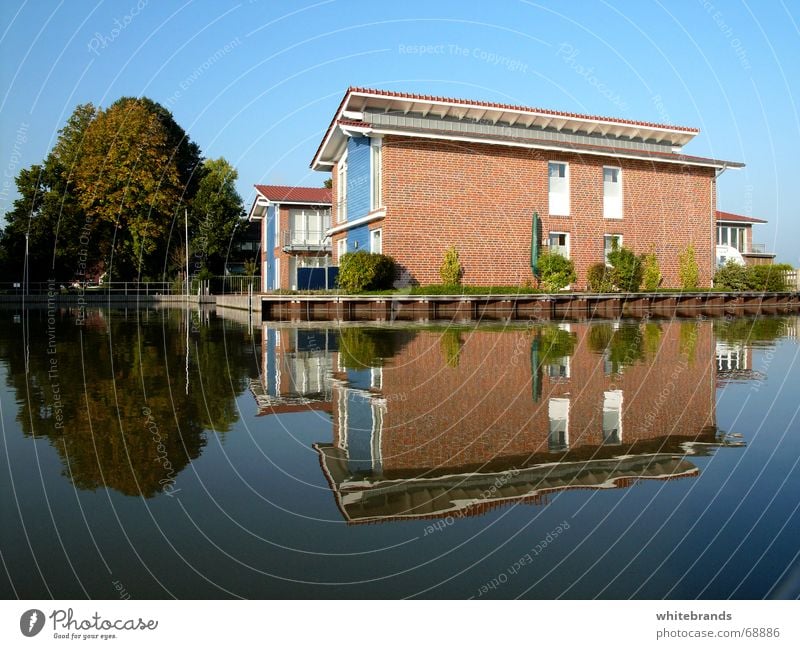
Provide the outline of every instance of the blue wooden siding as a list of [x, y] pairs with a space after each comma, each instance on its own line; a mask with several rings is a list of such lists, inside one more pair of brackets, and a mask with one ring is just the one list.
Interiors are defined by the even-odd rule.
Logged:
[[347, 220], [351, 221], [363, 217], [369, 212], [370, 198], [369, 176], [370, 168], [370, 139], [366, 137], [351, 137], [348, 142], [347, 169]]
[[[370, 137], [351, 137], [348, 142], [347, 183], [347, 216], [349, 222], [367, 215], [370, 210]], [[347, 247], [349, 253], [361, 250], [369, 251], [369, 233], [367, 225], [363, 225], [347, 231]]]
[[362, 250], [369, 252], [369, 230], [366, 224], [349, 230], [347, 233], [347, 246], [348, 252], [354, 252]]

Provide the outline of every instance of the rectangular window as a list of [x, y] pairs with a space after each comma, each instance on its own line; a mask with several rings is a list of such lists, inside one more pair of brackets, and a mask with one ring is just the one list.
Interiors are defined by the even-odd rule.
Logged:
[[610, 265], [608, 256], [612, 251], [614, 246], [614, 242], [616, 239], [616, 245], [620, 248], [623, 244], [623, 239], [622, 235], [614, 234], [605, 234], [604, 237], [604, 258], [606, 265]]
[[569, 177], [569, 166], [567, 163], [555, 162], [548, 163], [549, 189], [549, 212], [551, 215], [564, 216], [569, 216], [570, 212]]
[[375, 253], [382, 254], [382, 229], [377, 229], [370, 232], [370, 252]]
[[274, 236], [275, 234], [274, 244], [276, 247], [280, 245], [280, 239], [279, 241], [280, 233], [280, 208], [278, 204], [275, 204], [274, 209]]
[[274, 280], [274, 289], [278, 291], [281, 287], [280, 261], [280, 258], [275, 259], [274, 268], [275, 273]]
[[622, 184], [621, 169], [617, 167], [603, 167], [603, 213], [605, 218], [622, 218]]
[[343, 238], [338, 240], [337, 245], [337, 261], [341, 264], [341, 259], [343, 255], [347, 253], [347, 239], [345, 235]]
[[375, 210], [382, 206], [382, 142], [381, 138], [372, 138], [370, 146], [370, 209]]
[[556, 232], [549, 232], [549, 249], [551, 253], [559, 254], [569, 259], [570, 252], [569, 249], [569, 237], [568, 233]]
[[727, 245], [732, 247], [740, 252], [746, 252], [746, 228], [731, 226], [717, 226], [717, 245]]
[[338, 168], [337, 185], [337, 214], [336, 218], [338, 223], [343, 223], [347, 221], [347, 154], [346, 150], [339, 162]]

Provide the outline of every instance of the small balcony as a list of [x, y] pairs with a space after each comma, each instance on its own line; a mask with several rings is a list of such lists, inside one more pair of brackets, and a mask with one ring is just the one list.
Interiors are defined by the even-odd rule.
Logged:
[[302, 230], [286, 230], [281, 232], [281, 247], [284, 252], [331, 252], [331, 243], [330, 239], [326, 237], [325, 231]]
[[751, 242], [747, 248], [742, 254], [746, 264], [751, 265], [758, 265], [771, 264], [776, 256], [775, 253], [768, 252], [766, 245], [762, 243], [753, 243]]

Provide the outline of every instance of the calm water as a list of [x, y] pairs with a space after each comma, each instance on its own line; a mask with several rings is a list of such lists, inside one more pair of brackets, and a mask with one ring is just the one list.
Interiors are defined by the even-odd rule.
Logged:
[[797, 597], [800, 592], [800, 456], [798, 319], [601, 322], [538, 326], [254, 327], [183, 310], [91, 311], [80, 325], [71, 312], [0, 310], [0, 369], [3, 439], [0, 446], [1, 594], [7, 598], [147, 598], [464, 597], [499, 598], [729, 598]]

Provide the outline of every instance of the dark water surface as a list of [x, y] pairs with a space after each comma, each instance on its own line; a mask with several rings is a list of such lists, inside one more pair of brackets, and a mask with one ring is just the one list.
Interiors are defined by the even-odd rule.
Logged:
[[178, 310], [94, 310], [78, 325], [72, 312], [0, 310], [0, 370], [3, 438], [0, 447], [0, 594], [6, 598], [229, 598], [423, 598], [728, 598], [797, 597], [800, 590], [800, 455], [798, 318], [780, 318], [473, 326], [254, 326]]

